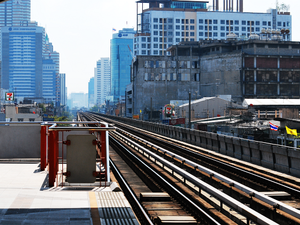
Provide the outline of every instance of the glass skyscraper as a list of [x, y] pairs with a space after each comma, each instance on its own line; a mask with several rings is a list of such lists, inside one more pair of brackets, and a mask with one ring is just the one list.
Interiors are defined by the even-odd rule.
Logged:
[[40, 27], [1, 27], [2, 45], [2, 88], [7, 89], [12, 92], [15, 92], [15, 96], [23, 98], [25, 97], [30, 98], [42, 98], [43, 96], [42, 84], [43, 80], [43, 61], [42, 57], [43, 53], [43, 48], [44, 28]]
[[111, 65], [111, 96], [113, 96], [114, 102], [117, 103], [121, 98], [121, 96], [125, 96], [125, 91], [126, 87], [130, 82], [130, 67], [133, 56], [133, 42], [135, 31], [131, 28], [124, 28], [124, 29], [113, 35], [113, 39], [112, 37], [110, 45], [111, 51], [110, 49]]

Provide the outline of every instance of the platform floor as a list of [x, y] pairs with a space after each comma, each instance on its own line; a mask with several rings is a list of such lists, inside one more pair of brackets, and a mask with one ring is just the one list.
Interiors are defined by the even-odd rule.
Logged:
[[46, 187], [47, 173], [39, 170], [39, 163], [34, 163], [10, 162], [8, 163], [0, 162], [0, 224], [7, 224], [11, 225], [24, 224], [76, 224], [80, 225], [87, 224], [121, 224], [125, 221], [127, 222], [123, 224], [139, 224], [127, 200], [124, 196], [123, 192], [113, 192], [110, 187], [101, 188], [97, 187], [67, 188], [50, 188]]

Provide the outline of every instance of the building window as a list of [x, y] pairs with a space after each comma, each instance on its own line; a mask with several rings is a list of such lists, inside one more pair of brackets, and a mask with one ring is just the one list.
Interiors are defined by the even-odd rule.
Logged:
[[180, 38], [176, 38], [176, 41], [177, 43], [180, 42]]
[[158, 35], [158, 31], [154, 31], [153, 33], [154, 35]]
[[158, 44], [154, 44], [153, 47], [154, 48], [158, 48]]
[[146, 44], [142, 44], [142, 48], [146, 48]]
[[217, 37], [218, 35], [217, 31], [216, 33], [215, 31], [213, 34], [214, 37]]
[[207, 29], [212, 30], [212, 26], [209, 26], [209, 29], [208, 26], [205, 26], [205, 30], [209, 30]]
[[218, 24], [218, 20], [213, 20], [213, 24]]
[[290, 27], [290, 22], [287, 22], [287, 27]]
[[154, 24], [153, 29], [158, 29], [158, 25], [156, 24]]
[[203, 26], [199, 26], [199, 30], [203, 30]]
[[220, 27], [221, 31], [225, 31], [225, 26], [222, 26]]
[[186, 30], [189, 30], [189, 26], [186, 26]]
[[221, 33], [221, 37], [225, 37], [225, 33]]
[[186, 37], [189, 37], [189, 32], [186, 32]]
[[260, 32], [260, 28], [258, 27], [257, 26], [255, 30], [257, 31], [255, 32]]
[[235, 22], [235, 25], [239, 25], [239, 20], [235, 20], [234, 24]]
[[282, 26], [282, 22], [278, 22], [278, 24], [277, 22], [278, 26]]
[[246, 25], [246, 21], [243, 20], [242, 23], [242, 25]]
[[181, 26], [181, 29], [184, 30], [184, 26]]
[[186, 21], [186, 24], [189, 24], [189, 19], [186, 19], [185, 23]]
[[212, 24], [212, 20], [205, 20], [205, 24], [209, 24], [207, 23]]
[[260, 26], [260, 21], [257, 21], [255, 22], [256, 26]]
[[190, 32], [190, 36], [193, 36], [191, 37], [195, 36], [194, 33], [195, 32]]
[[184, 24], [185, 22], [184, 18], [183, 20], [182, 18], [181, 23]]
[[225, 20], [221, 20], [221, 24], [225, 24]]
[[246, 27], [242, 27], [242, 31], [246, 31]]
[[268, 22], [268, 26], [271, 26], [271, 22], [269, 20]]
[[184, 36], [184, 32], [183, 33], [182, 31], [181, 36]]
[[168, 25], [168, 29], [173, 29], [173, 25]]
[[190, 30], [195, 30], [195, 27], [194, 26], [190, 26]]
[[158, 55], [158, 50], [154, 50], [153, 53], [154, 55]]
[[180, 19], [176, 19], [176, 23], [180, 23]]
[[218, 26], [213, 26], [213, 30], [218, 30]]
[[142, 37], [142, 42], [146, 42], [146, 37]]
[[190, 24], [194, 24], [195, 22], [195, 20], [194, 19], [190, 19]]
[[158, 42], [158, 38], [156, 37], [154, 37], [153, 40], [153, 42]]
[[190, 38], [190, 41], [194, 41], [194, 38]]
[[173, 38], [168, 38], [168, 42], [173, 42]]
[[153, 22], [156, 23], [158, 22], [158, 18], [153, 18]]
[[263, 21], [262, 23], [264, 27], [265, 26], [267, 25], [267, 21]]
[[199, 24], [203, 24], [203, 19], [199, 19]]
[[239, 27], [235, 27], [235, 31], [239, 31]]
[[173, 32], [171, 31], [169, 31], [168, 34], [168, 36], [173, 36]]
[[168, 23], [173, 23], [173, 18], [168, 18]]
[[286, 23], [284, 21], [283, 23], [283, 27], [286, 27]]
[[180, 32], [176, 32], [176, 36], [180, 36]]
[[180, 25], [176, 25], [176, 30], [180, 30]]
[[199, 32], [199, 36], [203, 36], [203, 32]]

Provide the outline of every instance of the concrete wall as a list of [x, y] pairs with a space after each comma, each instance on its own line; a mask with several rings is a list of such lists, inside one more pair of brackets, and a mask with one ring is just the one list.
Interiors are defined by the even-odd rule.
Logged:
[[204, 97], [209, 97], [217, 95], [232, 95], [232, 98], [237, 101], [241, 101], [242, 99], [241, 67], [242, 67], [242, 56], [240, 52], [236, 53], [217, 54], [202, 56], [200, 66], [201, 70], [200, 87], [200, 95]]
[[22, 125], [0, 126], [0, 159], [15, 158], [40, 158], [40, 131], [41, 127], [38, 123], [37, 125]]
[[279, 145], [251, 140], [236, 137], [221, 135], [203, 131], [195, 130], [149, 122], [105, 115], [105, 116], [137, 127], [169, 137], [187, 142], [220, 153], [258, 165], [295, 176], [300, 177], [300, 149]]

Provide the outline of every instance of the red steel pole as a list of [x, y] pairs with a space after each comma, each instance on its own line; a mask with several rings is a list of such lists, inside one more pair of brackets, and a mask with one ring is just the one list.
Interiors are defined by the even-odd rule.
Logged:
[[47, 148], [46, 143], [46, 139], [47, 133], [46, 135], [47, 126], [42, 125], [41, 128], [41, 133], [40, 131], [41, 139], [41, 144], [40, 151], [41, 149], [40, 156], [40, 167], [41, 171], [44, 171], [46, 167], [46, 154]]
[[57, 137], [58, 139], [57, 131], [50, 131], [49, 142], [49, 149], [48, 153], [49, 161], [49, 186], [52, 187], [54, 186], [56, 176], [57, 172], [57, 164], [58, 146], [58, 142]]

